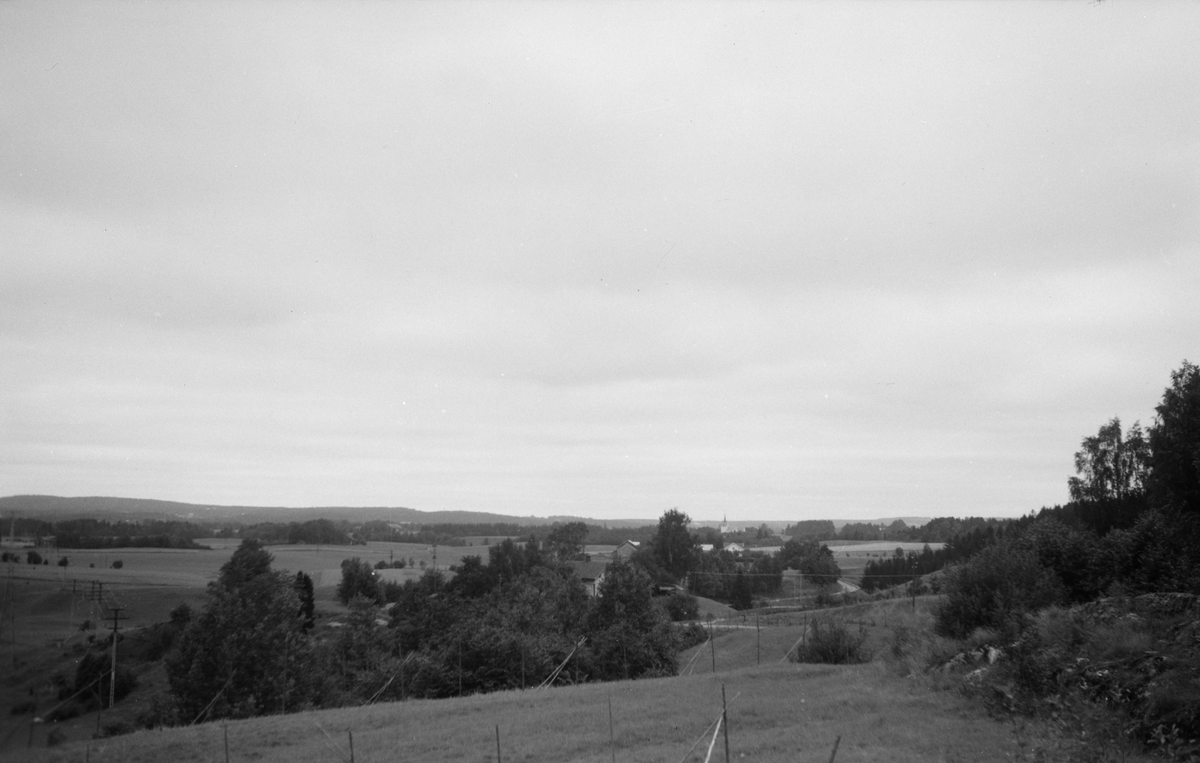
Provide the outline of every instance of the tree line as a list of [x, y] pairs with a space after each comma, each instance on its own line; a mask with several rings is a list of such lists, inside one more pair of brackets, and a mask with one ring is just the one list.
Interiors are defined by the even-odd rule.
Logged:
[[704, 636], [696, 629], [673, 626], [666, 602], [654, 600], [649, 574], [635, 564], [610, 564], [597, 596], [588, 597], [573, 570], [533, 539], [520, 546], [509, 539], [489, 549], [488, 559], [467, 556], [452, 580], [433, 569], [395, 589], [395, 600], [386, 610], [387, 628], [375, 627], [384, 595], [369, 566], [354, 559], [344, 566], [339, 594], [350, 606], [344, 626], [316, 637], [312, 631], [311, 579], [301, 573], [294, 577], [272, 569], [272, 557], [256, 540], [244, 540], [209, 589], [209, 602], [183, 629], [165, 660], [173, 702], [158, 721], [189, 722], [196, 718], [243, 717], [275, 712], [419, 697], [432, 698], [537, 685], [555, 675], [560, 683], [674, 674], [676, 652]]
[[1144, 430], [1138, 422], [1125, 430], [1116, 417], [1103, 424], [1096, 434], [1084, 437], [1074, 459], [1076, 474], [1068, 479], [1071, 502], [1016, 519], [986, 547], [948, 572], [943, 589], [946, 595], [936, 611], [936, 623], [941, 634], [961, 638], [980, 626], [1010, 632], [1020, 630], [1028, 614], [1050, 605], [1086, 602], [1105, 595], [1164, 591], [1200, 593], [1200, 368], [1186, 361], [1173, 374], [1157, 407], [1154, 422]]

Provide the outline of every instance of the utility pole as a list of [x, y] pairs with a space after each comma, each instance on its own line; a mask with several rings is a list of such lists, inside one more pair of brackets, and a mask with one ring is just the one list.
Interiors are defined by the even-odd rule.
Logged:
[[119, 626], [119, 621], [128, 619], [128, 615], [123, 615], [124, 608], [115, 606], [111, 609], [111, 614], [104, 619], [112, 619], [112, 663], [110, 683], [110, 698], [109, 707], [112, 708], [115, 704], [115, 693], [117, 674], [117, 645]]
[[[85, 598], [89, 603], [89, 620], [91, 620], [98, 606], [103, 612], [103, 582], [92, 580], [89, 591], [85, 594]], [[102, 619], [98, 617], [95, 619]]]

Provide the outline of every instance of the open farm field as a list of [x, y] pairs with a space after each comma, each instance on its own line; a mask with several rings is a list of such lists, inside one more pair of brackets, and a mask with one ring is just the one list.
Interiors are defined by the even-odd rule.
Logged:
[[821, 542], [835, 552], [852, 549], [856, 552], [873, 554], [886, 553], [890, 554], [897, 548], [902, 548], [906, 553], [910, 551], [920, 552], [926, 544], [933, 550], [937, 550], [945, 546], [945, 543], [931, 543], [927, 544], [918, 542], [896, 541], [868, 541], [839, 540]]
[[[837, 761], [1010, 761], [1017, 750], [1008, 728], [954, 693], [933, 689], [890, 675], [881, 665], [819, 666], [764, 661], [761, 666], [735, 668], [718, 661], [718, 671], [668, 678], [503, 693], [437, 701], [414, 701], [230, 722], [227, 727], [231, 760], [319, 762], [347, 760], [351, 731], [356, 761], [495, 761], [498, 727], [501, 759], [521, 761], [704, 761], [713, 724], [720, 713], [722, 688], [728, 700], [730, 757], [763, 762], [826, 761], [839, 736]], [[209, 761], [222, 759], [226, 729], [219, 724], [204, 724], [31, 750], [24, 759], [31, 763], [81, 761]], [[730, 644], [754, 638], [752, 632], [718, 637], [718, 655]], [[796, 629], [773, 629], [772, 644], [794, 641]], [[612, 706], [611, 748], [607, 707]]]
[[[217, 577], [220, 567], [229, 559], [241, 539], [207, 538], [198, 540], [199, 544], [209, 546], [211, 550], [181, 549], [129, 548], [91, 550], [63, 549], [51, 554], [43, 553], [50, 561], [49, 565], [14, 564], [9, 574], [32, 580], [56, 581], [69, 586], [73, 579], [83, 586], [97, 580], [116, 590], [142, 586], [188, 588], [202, 588]], [[265, 547], [274, 557], [274, 569], [292, 572], [304, 571], [312, 577], [319, 596], [330, 598], [341, 577], [341, 562], [345, 559], [358, 557], [372, 564], [402, 559], [414, 563], [409, 568], [380, 570], [382, 579], [402, 581], [419, 578], [425, 568], [434, 564], [432, 547], [425, 544], [374, 542], [365, 545], [273, 545]], [[459, 563], [465, 555], [487, 556], [486, 547], [456, 546], [438, 546], [436, 564], [440, 570]], [[59, 567], [56, 563], [62, 556], [69, 560], [68, 567]], [[112, 562], [120, 560], [122, 569], [112, 569]]]

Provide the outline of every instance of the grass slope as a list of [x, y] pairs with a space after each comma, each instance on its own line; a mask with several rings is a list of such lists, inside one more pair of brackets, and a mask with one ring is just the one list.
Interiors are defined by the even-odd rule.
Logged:
[[[953, 692], [935, 690], [925, 681], [898, 678], [879, 662], [858, 666], [799, 665], [778, 660], [799, 636], [798, 628], [768, 627], [717, 632], [717, 673], [711, 671], [711, 645], [701, 647], [693, 674], [681, 677], [501, 693], [438, 701], [415, 701], [254, 719], [228, 723], [231, 760], [314, 762], [348, 760], [348, 732], [353, 732], [355, 761], [495, 761], [497, 725], [504, 761], [611, 761], [607, 704], [611, 697], [617, 761], [680, 761], [720, 713], [722, 685], [728, 698], [731, 757], [759, 761], [826, 761], [839, 735], [838, 763], [858, 761], [1010, 761], [1016, 749], [1009, 728], [988, 718], [979, 707]], [[25, 751], [27, 761], [172, 761], [178, 763], [224, 759], [223, 728], [217, 723], [193, 727], [145, 731], [125, 736]], [[707, 738], [686, 759], [703, 761]], [[762, 639], [762, 664], [755, 667]]]

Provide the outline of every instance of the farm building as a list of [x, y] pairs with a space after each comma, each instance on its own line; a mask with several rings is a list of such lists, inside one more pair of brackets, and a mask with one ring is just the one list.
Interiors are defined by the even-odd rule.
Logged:
[[567, 562], [576, 572], [589, 596], [597, 596], [608, 562], [579, 561]]
[[628, 560], [633, 554], [640, 547], [640, 543], [631, 540], [627, 540], [618, 546], [613, 553], [613, 561], [624, 560]]

